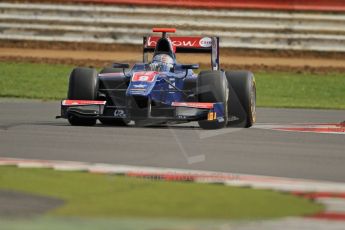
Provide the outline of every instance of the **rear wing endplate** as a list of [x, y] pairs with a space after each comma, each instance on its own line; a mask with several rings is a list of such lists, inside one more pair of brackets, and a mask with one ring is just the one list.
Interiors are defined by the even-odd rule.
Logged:
[[[219, 37], [169, 37], [173, 45], [176, 49], [176, 53], [211, 53], [211, 64], [212, 70], [220, 70], [219, 63]], [[144, 36], [143, 39], [143, 62], [146, 63], [148, 62], [148, 52], [154, 52], [157, 42], [161, 38], [158, 36]]]

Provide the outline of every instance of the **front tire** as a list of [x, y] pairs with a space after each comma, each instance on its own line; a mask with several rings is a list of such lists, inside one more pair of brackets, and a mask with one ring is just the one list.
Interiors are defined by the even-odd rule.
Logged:
[[228, 99], [229, 95], [228, 84], [224, 71], [202, 71], [199, 75], [197, 80], [198, 100], [200, 102], [213, 102], [211, 103], [219, 102], [223, 102], [224, 106], [224, 114], [223, 119], [218, 119], [211, 121], [206, 120], [198, 121], [199, 125], [202, 129], [219, 129], [227, 126], [228, 118]]
[[256, 86], [255, 79], [253, 73], [246, 71], [227, 71], [226, 75], [229, 85], [230, 92], [229, 109], [229, 116], [232, 117], [234, 116], [238, 118], [238, 120], [233, 122], [229, 122], [229, 125], [233, 125], [239, 127], [244, 127], [248, 128], [252, 126], [256, 121]]
[[[71, 100], [96, 100], [97, 98], [98, 81], [96, 69], [79, 67], [72, 70], [69, 80], [69, 85], [68, 94], [67, 98]], [[74, 126], [92, 126], [96, 124], [96, 119], [92, 118], [81, 118], [71, 114], [68, 118], [69, 123]]]

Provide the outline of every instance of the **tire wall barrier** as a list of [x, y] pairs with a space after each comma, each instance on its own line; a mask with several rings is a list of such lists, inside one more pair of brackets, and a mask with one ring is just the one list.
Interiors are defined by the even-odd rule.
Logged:
[[[196, 4], [196, 0], [168, 2], [164, 0], [157, 2], [151, 0], [60, 0], [56, 3], [51, 0], [41, 0], [35, 3], [29, 2], [0, 2], [0, 42], [4, 40], [27, 41], [86, 42], [90, 43], [127, 44], [142, 45], [142, 37], [148, 35], [153, 27], [173, 27], [178, 28], [178, 36], [220, 36], [220, 47], [235, 48], [275, 50], [290, 50], [328, 52], [340, 52], [345, 53], [345, 13], [338, 11], [343, 8], [341, 1], [335, 0], [329, 0], [328, 9], [338, 4], [337, 11], [315, 11], [317, 7], [327, 6], [324, 0], [313, 0], [320, 5], [312, 5], [310, 0], [298, 1], [298, 7], [303, 4], [313, 7], [314, 11], [301, 11], [297, 6], [297, 1], [281, 1], [279, 6], [294, 7], [294, 11], [274, 10], [263, 10], [265, 5], [273, 4], [273, 0], [247, 0], [245, 6], [253, 6], [255, 2], [263, 9], [239, 9], [223, 10], [219, 8], [199, 8], [225, 5], [229, 6], [241, 3], [237, 0], [227, 1], [221, 0], [213, 2], [199, 0], [198, 7], [185, 7]], [[80, 4], [88, 2], [99, 3], [106, 2], [110, 4]], [[64, 1], [70, 4], [60, 4]], [[138, 2], [142, 5], [134, 5]], [[173, 5], [170, 8], [167, 4]]]
[[245, 0], [247, 1], [239, 0], [219, 0], [215, 1], [203, 0], [177, 0], [173, 1], [169, 0], [162, 0], [158, 1], [154, 0], [72, 0], [68, 2], [81, 2], [105, 4], [120, 4], [133, 5], [156, 6], [162, 6], [194, 8], [202, 8], [225, 9], [245, 9], [268, 10], [283, 10], [310, 11], [324, 11], [345, 12], [345, 1], [341, 0], [273, 0]]

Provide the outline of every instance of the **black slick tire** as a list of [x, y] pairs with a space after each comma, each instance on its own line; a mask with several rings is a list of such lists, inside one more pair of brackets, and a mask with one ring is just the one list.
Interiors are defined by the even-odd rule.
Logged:
[[201, 71], [197, 79], [197, 93], [199, 102], [209, 102], [213, 103], [218, 102], [224, 102], [224, 111], [225, 113], [222, 119], [217, 118], [217, 119], [212, 121], [204, 120], [198, 121], [199, 125], [202, 129], [219, 129], [227, 126], [228, 118], [228, 101], [229, 93], [227, 80], [224, 71]]
[[228, 81], [230, 93], [229, 104], [229, 118], [237, 117], [237, 120], [229, 121], [229, 125], [232, 126], [249, 128], [255, 123], [256, 119], [256, 85], [254, 76], [251, 72], [247, 71], [227, 71], [226, 76]]
[[[95, 69], [89, 68], [79, 67], [72, 70], [69, 80], [68, 97], [66, 97], [70, 100], [97, 100], [97, 91], [98, 85], [97, 72]], [[96, 124], [96, 119], [92, 118], [81, 118], [77, 116], [73, 115], [69, 115], [68, 120], [71, 125], [76, 126], [92, 126]]]

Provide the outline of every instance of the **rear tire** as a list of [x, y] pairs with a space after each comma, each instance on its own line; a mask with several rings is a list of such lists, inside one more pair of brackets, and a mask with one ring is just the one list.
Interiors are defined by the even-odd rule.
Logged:
[[229, 93], [227, 80], [224, 71], [201, 71], [197, 79], [197, 86], [198, 102], [213, 102], [211, 103], [219, 102], [224, 102], [224, 118], [221, 120], [218, 119], [211, 121], [206, 120], [198, 121], [199, 125], [202, 129], [219, 129], [227, 126], [228, 118], [228, 97]]
[[[97, 72], [95, 69], [78, 67], [73, 70], [70, 75], [69, 84], [68, 94], [67, 98], [71, 100], [96, 100], [97, 98], [98, 80], [97, 76]], [[69, 123], [74, 126], [92, 126], [96, 124], [96, 119], [92, 118], [82, 118], [72, 115], [71, 114], [68, 118]]]
[[229, 105], [229, 117], [236, 117], [240, 120], [228, 122], [230, 126], [244, 127], [249, 128], [255, 123], [256, 119], [256, 86], [255, 79], [253, 73], [246, 71], [227, 71], [226, 75], [229, 85], [230, 94]]

